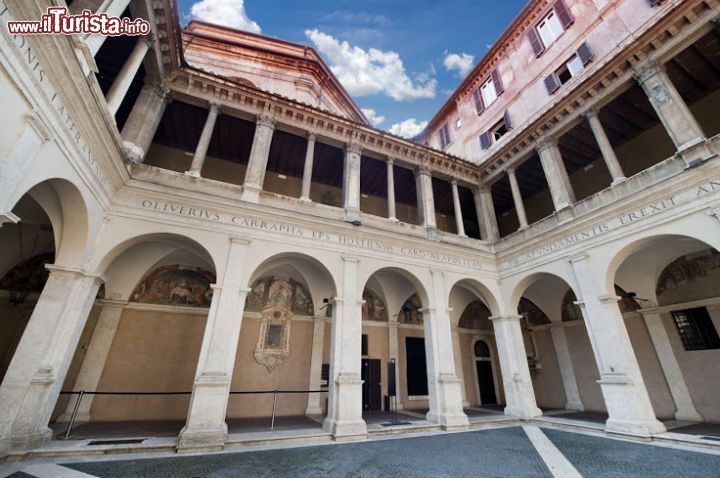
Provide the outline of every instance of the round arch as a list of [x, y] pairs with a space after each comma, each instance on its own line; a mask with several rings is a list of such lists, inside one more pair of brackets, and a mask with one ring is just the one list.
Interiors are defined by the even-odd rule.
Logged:
[[[574, 292], [576, 297], [580, 297], [576, 288], [574, 281], [554, 272], [544, 271], [537, 271], [519, 280], [514, 286], [510, 295], [509, 309], [511, 313], [517, 313], [518, 308], [521, 299], [533, 285], [544, 279], [552, 279], [553, 282], [561, 282]], [[557, 302], [560, 304], [564, 294], [559, 293]]]
[[[421, 270], [415, 270], [412, 268], [408, 268], [393, 266], [387, 266], [384, 264], [373, 264], [373, 267], [364, 268], [361, 272], [358, 282], [364, 289], [371, 278], [375, 277], [379, 274], [389, 273], [394, 274], [408, 281], [417, 294], [423, 307], [428, 307], [430, 303], [430, 298], [427, 290], [423, 284], [425, 283], [430, 284], [430, 279], [429, 274], [425, 273]], [[388, 299], [387, 291], [382, 291], [386, 299]]]
[[500, 306], [496, 296], [490, 289], [490, 288], [478, 280], [469, 278], [461, 278], [450, 284], [448, 291], [448, 305], [450, 302], [450, 295], [455, 287], [460, 287], [469, 291], [484, 303], [488, 308], [493, 316], [498, 316], [501, 312]]

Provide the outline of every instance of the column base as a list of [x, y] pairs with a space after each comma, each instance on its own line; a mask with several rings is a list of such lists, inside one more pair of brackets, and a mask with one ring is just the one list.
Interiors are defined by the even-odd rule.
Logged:
[[677, 411], [674, 415], [675, 420], [691, 421], [698, 422], [703, 422], [704, 419], [697, 411], [693, 410], [694, 411]]
[[605, 431], [608, 433], [615, 434], [630, 435], [640, 437], [650, 437], [655, 434], [666, 432], [665, 426], [659, 420], [639, 421], [630, 420], [626, 421], [620, 420], [615, 420], [611, 418], [606, 421], [606, 426]]
[[197, 178], [200, 178], [201, 176], [199, 171], [189, 170], [191, 171], [185, 171], [185, 175]]
[[611, 187], [615, 186], [625, 181], [626, 181], [627, 178], [623, 176], [624, 177], [619, 177], [614, 179], [611, 183]]
[[215, 451], [222, 450], [227, 439], [228, 433], [227, 425], [224, 423], [222, 428], [203, 429], [191, 429], [186, 426], [181, 431], [178, 437], [178, 441], [176, 449], [177, 453], [187, 453], [203, 451]]
[[312, 203], [313, 201], [308, 197], [300, 197], [299, 200], [300, 202], [307, 203]]
[[259, 203], [260, 194], [262, 190], [261, 186], [253, 184], [245, 184], [242, 191], [241, 200], [248, 202], [255, 203]]
[[426, 415], [426, 419], [431, 422], [439, 424], [443, 430], [451, 430], [464, 429], [469, 427], [469, 419], [465, 413], [445, 414], [433, 414], [429, 412]]
[[711, 151], [705, 138], [699, 138], [696, 140], [688, 143], [678, 148], [678, 152], [677, 155], [681, 156], [685, 161], [687, 168], [694, 168], [716, 157], [717, 155]]
[[360, 212], [358, 209], [354, 209], [346, 208], [345, 211], [345, 221], [351, 223], [355, 225], [360, 225]]
[[10, 449], [19, 450], [27, 450], [36, 448], [48, 442], [52, 437], [52, 430], [46, 426], [39, 429], [25, 432], [14, 433], [6, 440], [0, 440], [0, 442], [5, 441], [9, 444]]
[[391, 222], [396, 222], [394, 223], [400, 222], [399, 219], [393, 216], [391, 217], [390, 217], [387, 219]]
[[308, 416], [318, 416], [323, 414], [323, 412], [322, 408], [318, 406], [319, 407], [307, 407], [305, 411], [305, 415]]
[[349, 441], [362, 440], [367, 438], [367, 426], [363, 419], [349, 421], [335, 420], [328, 418], [326, 418], [323, 423], [323, 430], [333, 435], [333, 439], [336, 441]]
[[504, 408], [503, 412], [505, 415], [520, 419], [531, 419], [540, 417], [543, 415], [541, 410], [538, 407], [534, 406], [527, 409], [520, 409], [508, 407]]
[[581, 403], [567, 402], [565, 405], [565, 409], [567, 410], [580, 411], [584, 411], [585, 409], [583, 404]]
[[123, 141], [123, 149], [126, 156], [129, 161], [139, 164], [143, 163], [145, 155], [145, 151], [137, 145], [133, 143], [128, 141]]
[[427, 238], [430, 240], [437, 240], [438, 238], [438, 231], [436, 227], [432, 226], [426, 226], [427, 234]]

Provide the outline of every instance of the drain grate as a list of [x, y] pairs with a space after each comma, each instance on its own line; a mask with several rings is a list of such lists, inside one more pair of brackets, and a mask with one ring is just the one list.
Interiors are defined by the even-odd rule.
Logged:
[[111, 445], [135, 444], [139, 444], [146, 440], [144, 439], [120, 439], [116, 440], [98, 440], [92, 441], [87, 444], [88, 446]]
[[706, 440], [719, 441], [720, 441], [720, 437], [712, 436], [702, 436], [701, 438]]

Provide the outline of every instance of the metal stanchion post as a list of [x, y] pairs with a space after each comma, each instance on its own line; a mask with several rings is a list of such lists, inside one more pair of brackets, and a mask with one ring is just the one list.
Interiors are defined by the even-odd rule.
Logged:
[[67, 440], [70, 435], [72, 427], [76, 418], [80, 403], [85, 393], [83, 389], [79, 393], [66, 431], [64, 439]]
[[276, 407], [278, 391], [274, 389], [273, 396], [272, 416], [271, 423], [271, 428], [269, 429], [273, 430], [274, 428], [275, 415], [276, 411]]

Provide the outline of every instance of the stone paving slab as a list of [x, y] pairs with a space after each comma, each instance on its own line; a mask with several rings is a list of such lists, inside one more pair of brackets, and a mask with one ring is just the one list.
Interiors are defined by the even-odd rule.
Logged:
[[359, 478], [392, 477], [461, 477], [470, 476], [482, 478], [553, 478], [551, 474], [520, 426], [499, 429], [408, 438], [241, 453], [173, 457], [169, 458], [77, 463], [64, 465], [73, 469], [103, 478], [140, 477], [208, 477], [213, 478], [236, 477], [324, 477], [355, 477]]
[[542, 431], [585, 478], [720, 478], [720, 456], [718, 455], [629, 442], [621, 440], [598, 437], [545, 428]]

